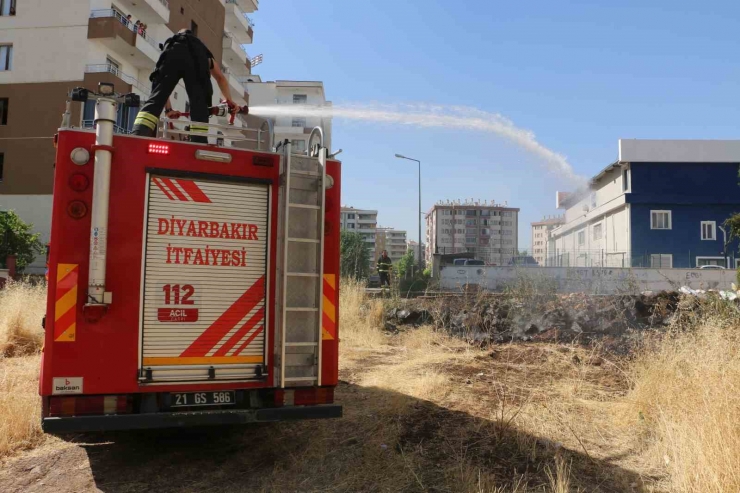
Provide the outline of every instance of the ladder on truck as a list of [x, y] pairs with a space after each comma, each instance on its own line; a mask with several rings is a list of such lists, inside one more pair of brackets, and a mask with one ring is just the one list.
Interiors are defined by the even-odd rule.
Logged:
[[280, 387], [321, 385], [321, 353], [323, 306], [323, 272], [326, 175], [326, 149], [319, 145], [316, 157], [303, 154], [292, 155], [290, 142], [284, 145], [284, 167], [281, 181], [284, 187], [283, 199], [282, 244], [282, 252], [280, 320], [281, 352], [279, 361], [280, 369]]

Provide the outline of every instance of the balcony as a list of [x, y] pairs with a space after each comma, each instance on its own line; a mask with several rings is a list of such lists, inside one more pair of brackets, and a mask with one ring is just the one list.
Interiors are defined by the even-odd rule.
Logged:
[[226, 14], [225, 21], [225, 26], [238, 42], [242, 44], [251, 44], [253, 41], [253, 22], [239, 6], [237, 0], [225, 0], [225, 7]]
[[228, 79], [232, 94], [232, 96], [237, 104], [242, 105], [248, 104], [248, 95], [246, 90], [246, 86], [239, 81], [238, 77], [234, 76], [229, 67], [222, 66], [222, 71], [227, 78]]
[[88, 25], [88, 39], [98, 41], [111, 51], [131, 62], [135, 67], [149, 70], [154, 68], [160, 54], [158, 43], [147, 34], [139, 34], [134, 31], [134, 25], [118, 12], [111, 9], [91, 10]]
[[244, 12], [251, 13], [259, 9], [259, 0], [237, 0], [237, 3]]
[[99, 82], [113, 83], [114, 89], [117, 93], [129, 93], [135, 90], [141, 94], [148, 98], [151, 89], [145, 84], [133, 77], [124, 73], [116, 66], [109, 64], [93, 64], [85, 66], [84, 86], [89, 89], [96, 89]]
[[247, 52], [242, 47], [234, 36], [229, 31], [224, 31], [223, 36], [223, 42], [222, 46], [223, 50], [223, 54], [222, 61], [228, 65], [235, 76], [245, 76], [250, 74], [249, 70], [247, 66], [248, 60]]
[[135, 21], [139, 20], [147, 24], [168, 24], [170, 20], [170, 10], [168, 0], [117, 0], [115, 3], [123, 10], [131, 14]]

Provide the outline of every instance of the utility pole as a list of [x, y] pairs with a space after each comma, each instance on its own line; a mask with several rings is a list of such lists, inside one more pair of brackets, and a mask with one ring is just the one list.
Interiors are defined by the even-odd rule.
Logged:
[[421, 225], [422, 221], [421, 218], [422, 214], [421, 209], [421, 164], [420, 160], [415, 159], [404, 156], [399, 154], [395, 154], [396, 158], [404, 159], [417, 162], [418, 166], [418, 252], [419, 258], [418, 265], [421, 266], [422, 256], [422, 246]]

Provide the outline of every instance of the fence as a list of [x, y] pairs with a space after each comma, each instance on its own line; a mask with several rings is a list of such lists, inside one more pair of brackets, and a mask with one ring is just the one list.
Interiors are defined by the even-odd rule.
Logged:
[[641, 252], [577, 249], [567, 250], [557, 249], [543, 253], [534, 250], [472, 246], [470, 247], [436, 247], [436, 253], [443, 254], [470, 253], [490, 266], [512, 266], [569, 267], [602, 267], [625, 268], [633, 267], [666, 269], [677, 268], [696, 268], [704, 266], [716, 266], [732, 269], [738, 268], [740, 257], [736, 252], [716, 253], [699, 252], [690, 250], [682, 250], [669, 253]]

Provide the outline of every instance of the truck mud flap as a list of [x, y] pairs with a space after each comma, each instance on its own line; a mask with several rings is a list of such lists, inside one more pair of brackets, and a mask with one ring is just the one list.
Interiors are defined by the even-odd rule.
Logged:
[[78, 432], [99, 432], [108, 431], [220, 425], [228, 425], [267, 422], [336, 418], [342, 417], [342, 406], [334, 404], [312, 406], [216, 411], [194, 412], [177, 412], [119, 415], [64, 417], [51, 417], [42, 419], [42, 430], [47, 433], [58, 434]]

